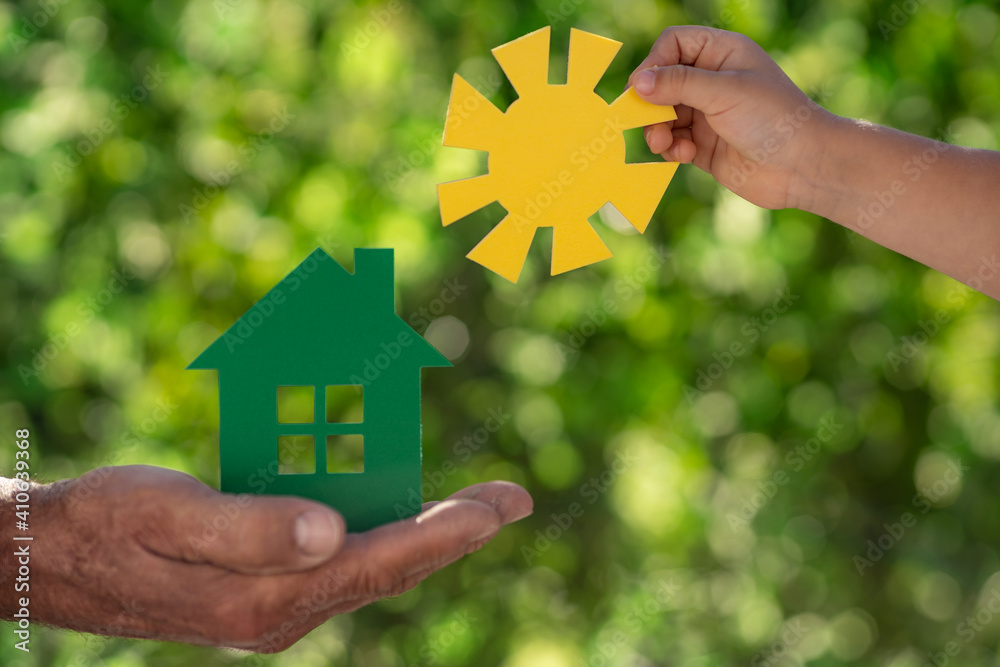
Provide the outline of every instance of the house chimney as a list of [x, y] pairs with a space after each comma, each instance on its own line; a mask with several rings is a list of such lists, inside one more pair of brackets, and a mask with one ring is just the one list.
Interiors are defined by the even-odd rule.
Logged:
[[354, 276], [366, 289], [363, 293], [371, 295], [376, 301], [372, 306], [379, 307], [387, 301], [390, 309], [394, 311], [394, 274], [393, 249], [389, 248], [367, 249], [356, 248], [354, 258]]

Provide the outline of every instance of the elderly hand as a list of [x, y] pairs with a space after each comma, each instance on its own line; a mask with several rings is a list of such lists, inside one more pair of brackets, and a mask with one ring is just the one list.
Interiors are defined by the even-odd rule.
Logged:
[[[164, 640], [271, 652], [283, 650], [330, 617], [406, 591], [437, 570], [484, 546], [504, 525], [531, 514], [533, 502], [525, 490], [510, 482], [492, 482], [471, 486], [438, 503], [426, 503], [422, 514], [363, 533], [346, 534], [342, 516], [323, 504], [295, 497], [237, 496], [217, 492], [187, 474], [148, 466], [98, 468], [77, 479], [31, 487], [31, 620], [89, 633]], [[17, 598], [12, 581], [18, 565], [7, 556], [0, 565], [3, 581], [0, 610], [4, 619], [12, 618]], [[0, 500], [6, 517], [13, 513], [13, 480], [0, 480]], [[0, 533], [9, 540], [12, 521], [5, 521]]]

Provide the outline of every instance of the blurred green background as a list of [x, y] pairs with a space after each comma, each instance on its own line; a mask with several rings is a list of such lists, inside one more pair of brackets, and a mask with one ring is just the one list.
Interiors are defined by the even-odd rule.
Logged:
[[[184, 371], [185, 364], [319, 244], [349, 267], [356, 247], [395, 247], [399, 313], [456, 362], [424, 373], [424, 470], [438, 498], [478, 480], [510, 479], [528, 487], [537, 502], [534, 516], [506, 529], [488, 547], [431, 577], [412, 592], [327, 622], [285, 653], [261, 659], [230, 651], [39, 630], [29, 657], [14, 650], [5, 626], [0, 659], [4, 665], [510, 665], [923, 665], [953, 641], [962, 651], [949, 664], [996, 665], [1000, 626], [985, 606], [1000, 585], [1000, 414], [998, 406], [1000, 311], [995, 301], [810, 214], [760, 210], [727, 193], [694, 167], [681, 166], [645, 236], [627, 233], [612, 210], [593, 217], [615, 258], [556, 278], [547, 276], [548, 234], [541, 233], [518, 285], [509, 284], [463, 257], [503, 214], [497, 204], [442, 230], [434, 184], [482, 172], [486, 155], [439, 146], [452, 73], [460, 72], [503, 109], [515, 96], [488, 50], [543, 25], [553, 25], [552, 77], [563, 77], [570, 26], [625, 42], [597, 91], [611, 100], [666, 25], [698, 23], [744, 32], [762, 44], [801, 87], [832, 111], [967, 145], [995, 149], [1000, 128], [1000, 48], [996, 2], [795, 0], [666, 3], [643, 0], [351, 4], [286, 0], [108, 1], [0, 3], [0, 373], [0, 432], [32, 428], [34, 470], [47, 481], [108, 464], [147, 463], [183, 470], [217, 485], [217, 391], [214, 373]], [[630, 160], [644, 158], [640, 134], [631, 131]], [[772, 305], [784, 288], [793, 304], [781, 314]], [[2, 447], [0, 471], [12, 471], [13, 449]], [[908, 512], [914, 519], [898, 540], [890, 534]], [[495, 433], [480, 431], [499, 412], [504, 423]], [[478, 436], [478, 450], [456, 445]], [[936, 187], [931, 170], [919, 187]]]

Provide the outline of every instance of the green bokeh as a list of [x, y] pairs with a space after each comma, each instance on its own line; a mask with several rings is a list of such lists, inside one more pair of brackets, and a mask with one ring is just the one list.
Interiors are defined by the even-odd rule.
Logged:
[[[395, 247], [399, 313], [453, 358], [456, 367], [424, 373], [425, 477], [441, 497], [469, 483], [502, 477], [526, 485], [536, 498], [535, 515], [505, 530], [484, 550], [433, 576], [410, 593], [329, 621], [283, 654], [261, 658], [206, 648], [92, 637], [39, 627], [30, 657], [13, 650], [5, 626], [0, 658], [4, 665], [511, 665], [920, 665], [954, 641], [962, 650], [949, 664], [995, 665], [1000, 619], [966, 639], [958, 626], [1000, 587], [1000, 504], [993, 481], [1000, 472], [1000, 310], [994, 301], [810, 214], [761, 211], [723, 191], [694, 167], [681, 168], [644, 236], [622, 234], [612, 214], [594, 217], [615, 258], [583, 270], [548, 278], [544, 233], [516, 287], [463, 258], [501, 215], [496, 205], [442, 230], [433, 186], [483, 170], [484, 156], [439, 146], [451, 75], [459, 71], [503, 109], [515, 95], [488, 50], [545, 24], [554, 25], [552, 77], [563, 75], [570, 26], [625, 42], [597, 91], [611, 99], [666, 25], [696, 22], [744, 32], [763, 45], [802, 88], [833, 111], [994, 150], [1000, 130], [1000, 48], [997, 7], [963, 0], [665, 3], [648, 0], [545, 0], [535, 4], [467, 0], [357, 5], [273, 0], [0, 4], [0, 369], [0, 432], [32, 428], [34, 469], [44, 479], [61, 479], [104, 464], [146, 463], [176, 468], [217, 485], [217, 389], [210, 374], [183, 371], [188, 362], [318, 245], [349, 267], [355, 247]], [[860, 576], [855, 561], [908, 511], [917, 522]], [[943, 483], [950, 462], [970, 468], [958, 484]], [[770, 310], [784, 289], [795, 299], [783, 314]], [[630, 159], [644, 156], [640, 135], [630, 132]], [[3, 447], [0, 472], [13, 469], [12, 449]], [[928, 321], [943, 315], [948, 320], [927, 338]]]

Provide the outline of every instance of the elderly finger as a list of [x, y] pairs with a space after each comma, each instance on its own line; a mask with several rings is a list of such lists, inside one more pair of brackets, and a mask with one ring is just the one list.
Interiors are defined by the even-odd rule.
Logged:
[[533, 511], [533, 500], [526, 490], [517, 484], [506, 481], [491, 481], [467, 487], [449, 496], [448, 500], [459, 499], [473, 500], [487, 504], [496, 511], [503, 525], [512, 523], [530, 515]]

